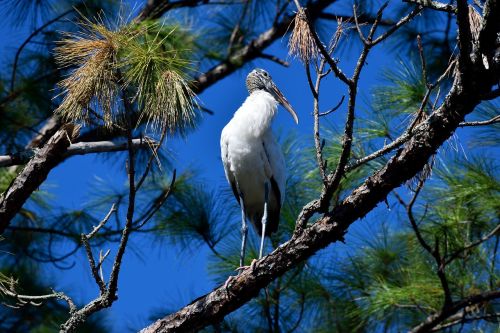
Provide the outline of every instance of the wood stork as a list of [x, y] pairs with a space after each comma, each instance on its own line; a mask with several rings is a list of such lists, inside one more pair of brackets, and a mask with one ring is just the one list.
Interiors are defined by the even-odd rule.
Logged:
[[246, 84], [249, 95], [230, 121], [223, 129], [221, 135], [221, 154], [226, 177], [241, 208], [242, 224], [241, 228], [242, 238], [240, 257], [240, 267], [243, 267], [248, 229], [246, 221], [250, 220], [261, 237], [259, 259], [262, 255], [265, 236], [277, 231], [280, 215], [280, 210], [284, 201], [286, 173], [284, 157], [281, 148], [271, 130], [271, 123], [277, 111], [278, 103], [282, 104], [292, 116], [298, 125], [298, 117], [290, 104], [276, 86], [269, 74], [264, 69], [255, 69], [247, 75]]

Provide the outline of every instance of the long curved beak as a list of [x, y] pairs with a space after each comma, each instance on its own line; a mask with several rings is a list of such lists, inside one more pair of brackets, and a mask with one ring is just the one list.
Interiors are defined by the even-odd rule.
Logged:
[[270, 91], [284, 108], [289, 112], [294, 119], [295, 123], [298, 124], [298, 117], [296, 113], [290, 104], [275, 84], [272, 84]]

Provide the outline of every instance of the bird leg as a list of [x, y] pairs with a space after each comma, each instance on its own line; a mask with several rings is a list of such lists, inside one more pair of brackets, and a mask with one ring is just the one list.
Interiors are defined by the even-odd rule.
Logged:
[[240, 255], [240, 267], [244, 267], [244, 262], [246, 247], [247, 238], [248, 228], [245, 215], [245, 210], [243, 198], [243, 195], [240, 191], [240, 203], [242, 219], [242, 224], [241, 228], [242, 240]]
[[268, 215], [268, 207], [269, 187], [268, 182], [265, 182], [265, 196], [264, 207], [264, 211], [261, 223], [262, 225], [261, 242], [260, 244], [259, 259], [261, 259], [263, 254], [264, 241], [265, 237], [266, 227]]

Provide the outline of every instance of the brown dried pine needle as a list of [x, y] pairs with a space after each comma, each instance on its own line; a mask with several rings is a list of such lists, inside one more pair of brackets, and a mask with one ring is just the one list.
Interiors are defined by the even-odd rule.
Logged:
[[472, 36], [475, 41], [479, 41], [479, 33], [481, 28], [482, 22], [482, 17], [473, 6], [469, 5], [469, 10], [468, 14], [469, 16], [469, 20]]
[[297, 13], [294, 20], [295, 24], [289, 42], [289, 54], [297, 56], [305, 63], [309, 62], [311, 60], [316, 57], [318, 52], [317, 47], [313, 38], [309, 25], [307, 21], [307, 17], [304, 9], [300, 8]]
[[96, 111], [101, 110], [106, 125], [110, 125], [112, 121], [112, 111], [118, 90], [115, 78], [117, 33], [107, 30], [104, 26], [96, 24], [85, 24], [86, 32], [82, 34], [67, 34], [56, 49], [56, 61], [63, 67], [78, 66], [70, 75], [59, 83], [64, 95], [63, 101], [55, 111], [68, 121], [85, 121], [87, 108], [92, 106]]

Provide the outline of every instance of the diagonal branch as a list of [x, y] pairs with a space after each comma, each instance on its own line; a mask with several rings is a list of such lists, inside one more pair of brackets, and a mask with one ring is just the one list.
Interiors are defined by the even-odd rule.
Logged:
[[64, 159], [64, 154], [70, 145], [72, 139], [77, 136], [78, 128], [74, 125], [68, 124], [54, 134], [51, 138], [35, 155], [16, 178], [11, 183], [8, 188], [0, 197], [0, 234], [2, 234], [11, 221], [31, 194], [34, 191], [43, 183], [51, 170]]
[[482, 303], [488, 302], [495, 299], [500, 298], [500, 290], [496, 290], [473, 295], [472, 295], [454, 303], [449, 307], [443, 310], [437, 314], [432, 315], [426, 318], [425, 321], [420, 324], [409, 331], [409, 333], [421, 333], [428, 332], [435, 327], [457, 312], [469, 306]]
[[467, 90], [460, 89], [461, 80], [456, 80], [442, 105], [421, 124], [423, 130], [417, 133], [379, 170], [366, 179], [364, 183], [343, 200], [331, 213], [325, 215], [314, 224], [299, 233], [295, 233], [289, 241], [283, 244], [270, 254], [256, 262], [253, 269], [248, 268], [232, 279], [228, 286], [221, 286], [206, 295], [199, 298], [179, 311], [159, 320], [142, 330], [142, 333], [157, 332], [182, 332], [198, 330], [209, 324], [221, 319], [229, 313], [235, 310], [257, 295], [261, 289], [280, 276], [331, 243], [342, 239], [350, 224], [369, 213], [379, 202], [383, 201], [392, 190], [414, 176], [426, 165], [427, 161], [453, 133], [466, 114], [470, 113], [480, 101], [480, 94], [489, 90], [494, 83], [491, 72], [485, 73], [479, 68], [473, 67], [474, 79], [481, 77], [477, 84]]

